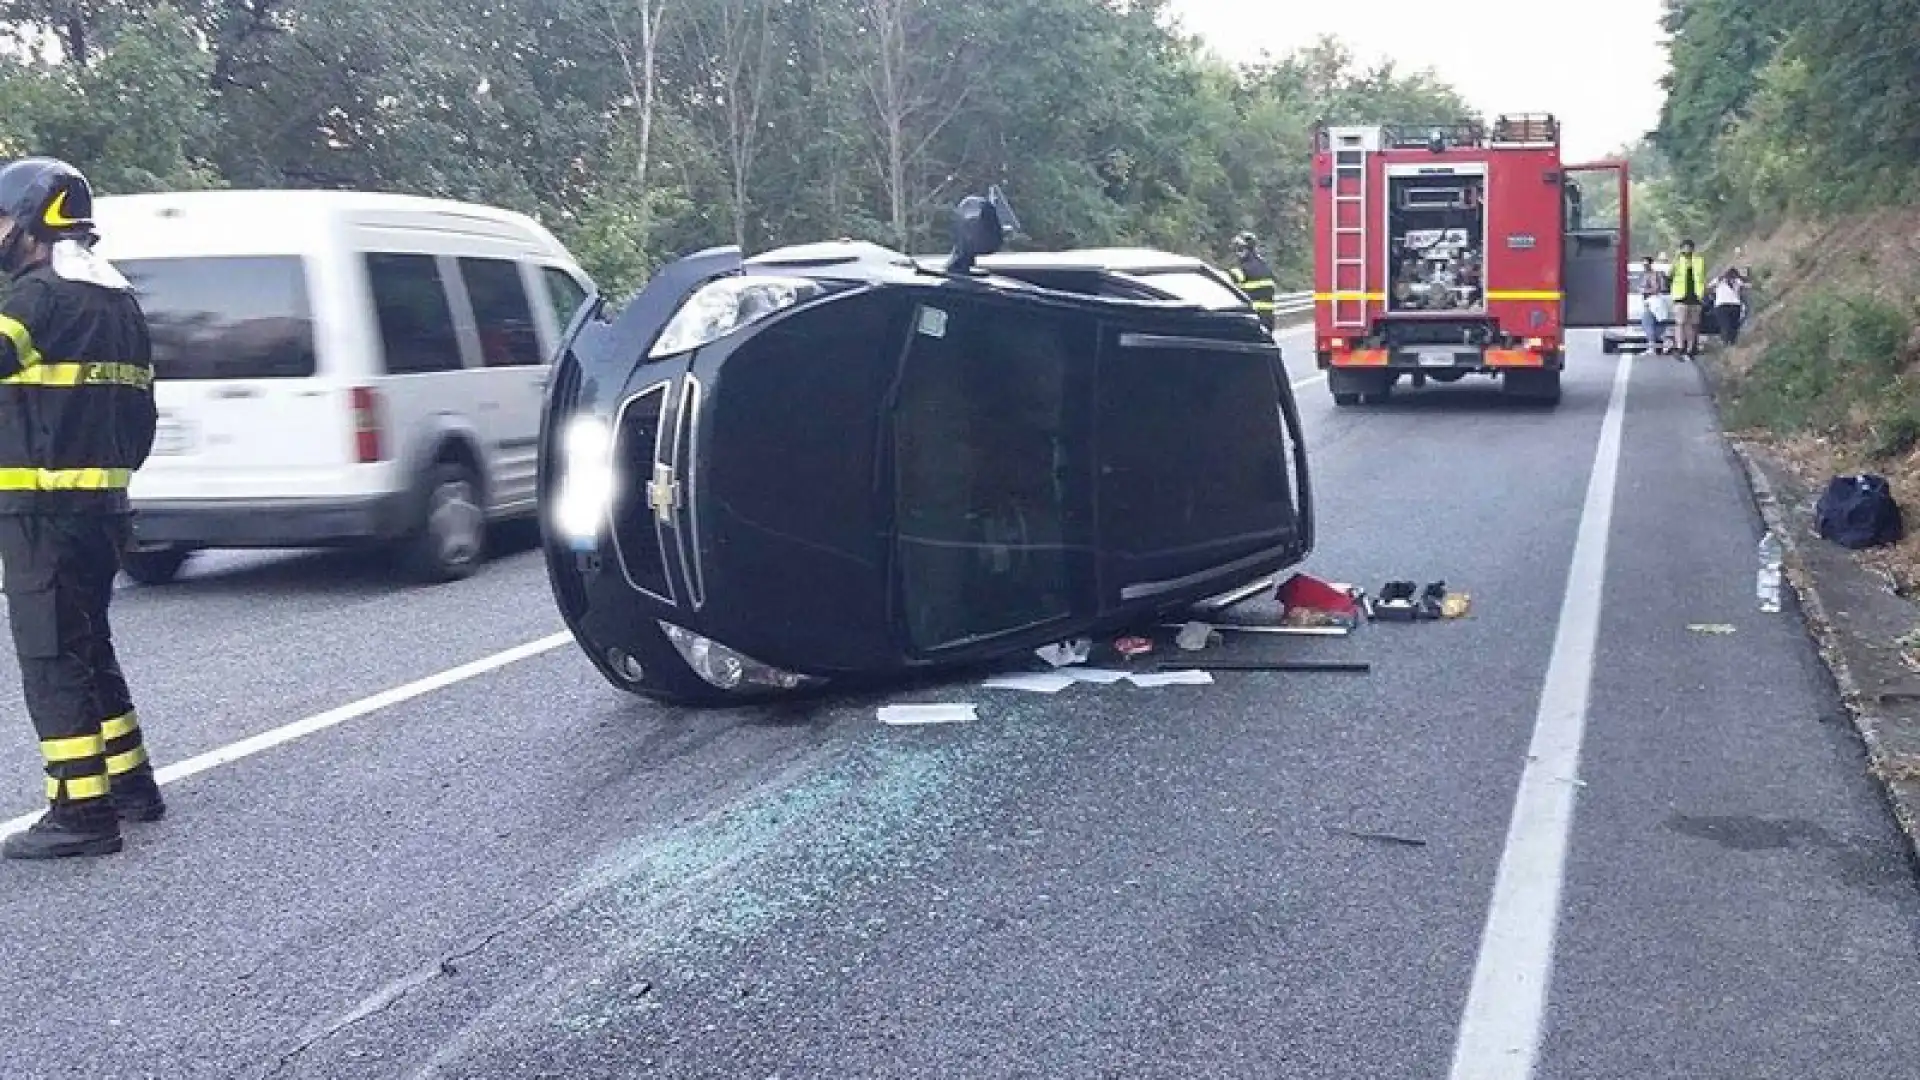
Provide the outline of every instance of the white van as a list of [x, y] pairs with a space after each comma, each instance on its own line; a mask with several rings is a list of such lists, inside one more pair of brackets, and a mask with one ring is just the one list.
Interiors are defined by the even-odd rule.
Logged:
[[329, 191], [220, 191], [103, 197], [94, 204], [101, 253], [133, 282], [152, 329], [159, 425], [153, 452], [132, 483], [136, 544], [125, 565], [130, 577], [147, 585], [171, 580], [194, 550], [213, 548], [299, 548], [370, 544], [398, 544], [415, 574], [431, 581], [465, 577], [480, 564], [488, 523], [534, 513], [537, 434], [552, 351], [592, 283], [559, 241], [529, 216], [490, 207], [407, 196]]

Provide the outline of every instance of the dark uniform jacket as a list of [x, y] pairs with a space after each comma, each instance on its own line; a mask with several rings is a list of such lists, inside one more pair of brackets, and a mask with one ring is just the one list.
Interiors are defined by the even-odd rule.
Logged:
[[1247, 295], [1263, 324], [1272, 329], [1274, 322], [1276, 292], [1271, 268], [1264, 259], [1257, 255], [1250, 255], [1243, 258], [1231, 274], [1237, 287]]
[[45, 264], [17, 273], [0, 305], [0, 514], [122, 513], [128, 510], [127, 488], [133, 471], [143, 465], [154, 441], [157, 417], [152, 387], [151, 347], [146, 320], [132, 293], [63, 279]]

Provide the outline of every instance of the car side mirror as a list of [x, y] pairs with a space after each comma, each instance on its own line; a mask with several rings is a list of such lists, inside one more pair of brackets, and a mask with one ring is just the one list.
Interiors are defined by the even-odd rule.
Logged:
[[1011, 207], [1000, 188], [994, 184], [986, 197], [970, 196], [962, 200], [955, 209], [953, 220], [953, 248], [946, 266], [948, 274], [963, 274], [971, 271], [976, 258], [998, 252], [1002, 247], [1006, 237], [1020, 228]]

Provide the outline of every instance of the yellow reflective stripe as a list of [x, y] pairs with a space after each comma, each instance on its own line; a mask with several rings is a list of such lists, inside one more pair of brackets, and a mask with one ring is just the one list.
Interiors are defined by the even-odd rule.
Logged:
[[1563, 294], [1559, 291], [1541, 290], [1489, 290], [1486, 295], [1489, 300], [1533, 300], [1548, 301], [1561, 299]]
[[64, 780], [50, 777], [46, 781], [46, 796], [49, 801], [57, 801], [61, 796], [63, 787], [67, 798], [75, 800], [83, 800], [107, 797], [111, 789], [109, 777], [104, 774], [68, 778]]
[[85, 468], [56, 470], [13, 467], [0, 469], [0, 492], [72, 490], [108, 490], [128, 487], [133, 470], [120, 468]]
[[104, 739], [99, 734], [73, 737], [42, 740], [40, 744], [44, 759], [49, 763], [62, 763], [85, 759], [101, 755], [104, 751]]
[[137, 747], [132, 750], [111, 756], [106, 759], [106, 770], [109, 776], [121, 775], [130, 772], [148, 760], [146, 747]]
[[137, 711], [128, 713], [107, 719], [102, 725], [102, 739], [110, 741], [132, 733], [138, 729]]
[[1340, 291], [1338, 292], [1321, 292], [1315, 293], [1314, 298], [1316, 302], [1327, 302], [1336, 300], [1345, 301], [1384, 301], [1386, 297], [1385, 292]]
[[33, 342], [31, 334], [25, 325], [12, 317], [0, 314], [0, 333], [14, 345], [19, 363], [22, 368], [34, 366], [40, 362], [41, 357]]
[[86, 385], [124, 385], [144, 389], [152, 385], [152, 372], [136, 364], [68, 362], [52, 364], [39, 363], [25, 368], [14, 375], [0, 379], [0, 384], [34, 386], [71, 387]]
[[1242, 292], [1254, 289], [1271, 289], [1275, 287], [1274, 281], [1268, 277], [1261, 279], [1248, 279], [1240, 281]]

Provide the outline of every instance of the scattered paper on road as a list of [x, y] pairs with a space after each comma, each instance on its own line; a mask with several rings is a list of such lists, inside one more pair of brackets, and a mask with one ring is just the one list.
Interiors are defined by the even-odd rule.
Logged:
[[879, 722], [895, 726], [912, 726], [970, 722], [978, 719], [975, 705], [966, 703], [929, 703], [925, 704], [899, 704], [883, 706], [878, 711]]
[[1128, 678], [1130, 673], [1125, 671], [1096, 668], [1083, 668], [1075, 667], [1061, 673], [1071, 675], [1075, 681], [1103, 685], [1111, 685]]
[[1203, 670], [1179, 670], [1147, 673], [1132, 673], [1128, 677], [1135, 685], [1145, 688], [1151, 688], [1176, 685], [1208, 685], [1214, 682], [1211, 674]]
[[1735, 626], [1728, 624], [1713, 624], [1697, 623], [1688, 625], [1687, 630], [1698, 633], [1722, 635], [1733, 634], [1737, 631]]
[[988, 689], [1013, 690], [1040, 693], [1056, 693], [1081, 681], [1076, 675], [1068, 671], [1026, 672], [1001, 675], [990, 678], [983, 685]]

